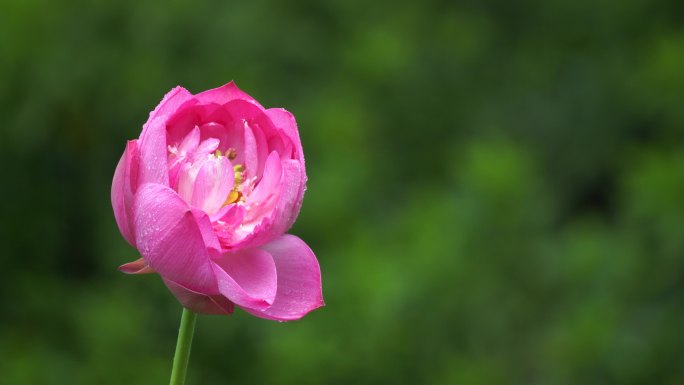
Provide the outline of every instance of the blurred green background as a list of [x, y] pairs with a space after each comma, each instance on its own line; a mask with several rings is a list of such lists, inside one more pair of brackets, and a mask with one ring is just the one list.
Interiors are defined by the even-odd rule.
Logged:
[[111, 177], [127, 140], [138, 136], [149, 112], [172, 86], [181, 85], [196, 93], [232, 80], [267, 107], [285, 107], [297, 117], [307, 159], [309, 187], [299, 220], [291, 232], [308, 241], [320, 260], [327, 306], [296, 322], [282, 324], [256, 319], [238, 310], [231, 317], [200, 317], [187, 384], [684, 384], [684, 2], [676, 0], [371, 1], [207, 2], [108, 0], [82, 1], [0, 0], [0, 162], [2, 169], [0, 240], [0, 384], [166, 384], [168, 380], [181, 308], [156, 276], [124, 276], [116, 266], [138, 257], [117, 232], [109, 197]]

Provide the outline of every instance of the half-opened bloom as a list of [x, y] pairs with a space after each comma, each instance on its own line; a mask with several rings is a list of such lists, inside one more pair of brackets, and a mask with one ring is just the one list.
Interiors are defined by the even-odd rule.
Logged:
[[297, 319], [323, 304], [319, 264], [311, 249], [298, 237], [286, 234], [298, 215], [306, 185], [306, 176], [302, 149], [294, 116], [283, 109], [266, 109], [232, 83], [194, 95], [179, 86], [165, 96], [144, 125], [139, 139], [129, 141], [114, 174], [111, 196], [116, 222], [124, 238], [140, 252], [143, 258], [119, 267], [125, 273], [158, 273], [170, 290], [186, 308], [200, 313], [229, 314], [235, 305], [258, 317], [283, 321]]

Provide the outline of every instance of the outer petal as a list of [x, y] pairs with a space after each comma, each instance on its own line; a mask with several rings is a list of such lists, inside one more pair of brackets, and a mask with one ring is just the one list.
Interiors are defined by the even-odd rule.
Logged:
[[192, 94], [182, 87], [178, 86], [167, 93], [159, 104], [150, 114], [148, 121], [148, 123], [160, 116], [165, 116], [169, 117], [176, 112], [181, 105], [192, 99]]
[[184, 104], [192, 101], [192, 95], [188, 91], [181, 87], [176, 87], [169, 92], [164, 97], [157, 107], [151, 112], [147, 122], [143, 125], [143, 129], [140, 136], [139, 145], [141, 156], [140, 184], [147, 183], [156, 183], [168, 185], [167, 143], [166, 136], [166, 124], [169, 118]]
[[299, 161], [300, 165], [301, 177], [303, 184], [299, 195], [296, 200], [300, 203], [296, 208], [296, 212], [298, 213], [303, 199], [307, 179], [305, 165], [305, 161], [301, 142], [295, 118], [291, 113], [281, 108], [274, 108], [266, 110], [266, 114], [271, 120], [273, 124], [285, 134], [292, 142], [295, 148], [295, 160]]
[[150, 266], [163, 277], [174, 281], [190, 290], [209, 295], [218, 294], [217, 283], [213, 273], [209, 252], [203, 238], [201, 229], [189, 206], [172, 190], [166, 186], [155, 184], [144, 184], [139, 189], [135, 197], [133, 214], [135, 226], [137, 248]]
[[135, 240], [133, 230], [131, 214], [131, 208], [134, 194], [137, 186], [138, 164], [138, 158], [137, 141], [129, 141], [123, 154], [116, 168], [113, 179], [111, 193], [111, 198], [116, 222], [122, 234], [129, 244], [135, 246]]
[[168, 171], [168, 163], [166, 133], [166, 116], [159, 116], [145, 125], [141, 134], [139, 141], [140, 160], [139, 181], [140, 184], [149, 183], [154, 183], [168, 186], [169, 182]]
[[240, 306], [245, 310], [258, 317], [275, 320], [286, 321], [299, 319], [314, 309], [324, 305], [322, 292], [320, 268], [317, 259], [311, 250], [302, 240], [295, 236], [287, 234], [262, 247], [272, 255], [276, 266], [278, 278], [278, 286], [275, 299], [271, 307], [261, 311]]
[[257, 249], [253, 249], [235, 253], [227, 253], [217, 260], [214, 266], [215, 273], [218, 280], [219, 289], [222, 294], [237, 305], [260, 310], [268, 308], [273, 302], [276, 294], [277, 282], [276, 267], [272, 257], [268, 252]]
[[275, 126], [279, 129], [291, 140], [295, 147], [295, 159], [299, 160], [302, 164], [303, 167], [304, 163], [304, 158], [301, 143], [295, 118], [291, 113], [281, 108], [272, 108], [266, 110], [266, 114]]
[[286, 232], [294, 223], [298, 215], [301, 206], [305, 182], [302, 178], [301, 167], [299, 163], [293, 160], [289, 160], [282, 162], [282, 178], [278, 187], [279, 193], [277, 202], [273, 211], [268, 218], [268, 226], [261, 229], [261, 234], [258, 235], [260, 244], [269, 242], [276, 237]]
[[208, 90], [195, 95], [195, 98], [201, 102], [206, 103], [214, 103], [223, 104], [238, 99], [247, 101], [263, 108], [257, 101], [237, 87], [235, 83], [232, 81], [220, 87]]
[[192, 213], [197, 223], [202, 236], [203, 241], [207, 248], [210, 256], [212, 258], [220, 256], [221, 247], [217, 236], [213, 229], [210, 217], [203, 211], [195, 208], [191, 208]]
[[282, 193], [276, 208], [276, 214], [273, 222], [275, 227], [272, 231], [283, 233], [287, 231], [291, 228], [298, 216], [300, 211], [306, 186], [306, 176], [303, 171], [303, 164], [293, 160], [283, 161], [283, 180], [281, 183], [281, 188], [284, 192]]
[[197, 313], [206, 314], [224, 315], [231, 314], [233, 311], [234, 306], [230, 301], [221, 295], [214, 295], [210, 296], [201, 294], [188, 289], [170, 280], [162, 279], [171, 292], [179, 301], [183, 306]]

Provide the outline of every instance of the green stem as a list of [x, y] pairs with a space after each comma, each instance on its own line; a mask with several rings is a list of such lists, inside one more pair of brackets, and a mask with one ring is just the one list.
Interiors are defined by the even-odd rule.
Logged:
[[170, 385], [184, 385], [186, 374], [191, 348], [197, 314], [185, 308], [183, 308], [177, 343], [173, 363]]

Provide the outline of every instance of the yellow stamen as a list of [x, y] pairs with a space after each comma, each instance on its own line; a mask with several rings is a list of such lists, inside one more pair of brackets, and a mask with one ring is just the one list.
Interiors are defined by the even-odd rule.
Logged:
[[234, 168], [234, 184], [237, 185], [241, 184], [243, 180], [244, 165], [235, 165]]
[[[240, 164], [236, 164], [238, 165], [234, 165], [234, 186], [223, 205], [224, 206], [234, 203], [238, 201], [244, 201], [244, 198], [242, 194], [239, 190], [243, 180], [244, 165]], [[226, 156], [228, 156], [230, 152], [226, 152]]]
[[234, 190], [229, 193], [227, 198], [225, 202], [224, 201], [224, 206], [230, 204], [237, 202], [240, 198], [240, 193]]
[[222, 154], [221, 150], [217, 149], [214, 155], [215, 155], [216, 158], [220, 158], [223, 154]]

